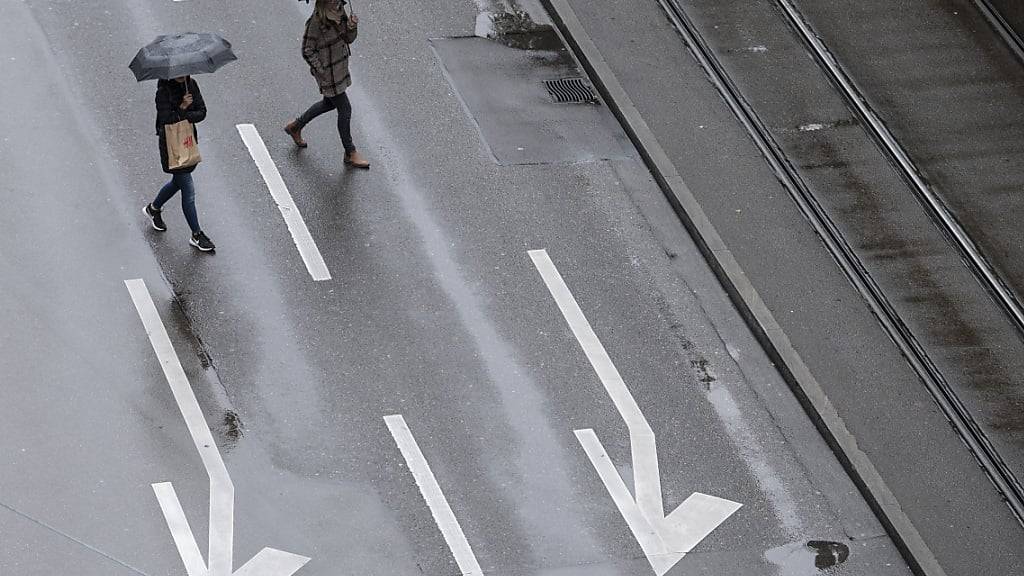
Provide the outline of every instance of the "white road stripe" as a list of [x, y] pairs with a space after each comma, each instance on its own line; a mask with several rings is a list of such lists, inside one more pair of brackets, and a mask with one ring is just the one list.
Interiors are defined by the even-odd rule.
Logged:
[[[184, 371], [144, 281], [139, 279], [125, 281], [153, 348], [157, 356], [192, 439], [210, 479], [209, 528], [209, 576], [230, 576], [232, 571], [234, 488], [225, 465]], [[177, 519], [178, 514], [176, 510], [164, 507], [173, 493], [162, 492], [165, 498], [161, 498], [161, 489], [155, 488], [166, 518]], [[177, 542], [182, 533], [172, 534]], [[180, 508], [174, 496], [176, 507]]]
[[593, 430], [576, 430], [577, 437], [658, 576], [664, 576], [688, 552], [741, 507], [739, 503], [695, 492], [666, 517], [664, 512], [656, 443], [653, 431], [569, 289], [545, 250], [532, 250], [529, 254], [564, 317], [627, 425], [631, 445], [635, 502]]
[[291, 576], [307, 563], [310, 558], [270, 548], [264, 548], [235, 572], [233, 576]]
[[206, 576], [207, 572], [206, 566], [194, 536], [172, 484], [168, 482], [151, 484], [159, 502], [172, 536], [186, 569], [187, 576]]
[[403, 455], [432, 514], [455, 558], [461, 572], [465, 576], [483, 576], [482, 570], [448, 502], [444, 496], [429, 466], [402, 416], [397, 414], [383, 418]]
[[664, 509], [660, 483], [660, 474], [654, 433], [599, 339], [554, 264], [545, 250], [533, 250], [528, 253], [584, 352], [626, 424], [630, 434], [634, 473], [634, 486], [637, 504], [649, 521], [654, 522], [664, 517]]
[[314, 281], [330, 280], [331, 276], [325, 262], [310, 233], [262, 139], [254, 125], [248, 124], [241, 124], [236, 127], [266, 183], [271, 194], [277, 204], [302, 258]]
[[[669, 553], [668, 547], [661, 535], [655, 530], [636, 504], [628, 489], [593, 430], [589, 429], [575, 430], [575, 434], [591, 462], [607, 489], [614, 502], [645, 552], [661, 555]], [[686, 551], [681, 551], [672, 563], [682, 557]]]

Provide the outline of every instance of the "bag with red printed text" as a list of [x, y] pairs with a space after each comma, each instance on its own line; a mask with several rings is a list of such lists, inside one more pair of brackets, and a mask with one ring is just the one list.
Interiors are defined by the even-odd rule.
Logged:
[[186, 119], [173, 124], [169, 124], [164, 126], [168, 157], [168, 169], [173, 170], [194, 167], [202, 161], [195, 135], [193, 124]]

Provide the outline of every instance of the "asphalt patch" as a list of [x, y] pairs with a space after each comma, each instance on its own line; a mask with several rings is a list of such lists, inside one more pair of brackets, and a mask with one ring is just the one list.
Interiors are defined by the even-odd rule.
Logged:
[[585, 103], [559, 103], [554, 101], [545, 85], [547, 81], [585, 77], [554, 31], [548, 29], [527, 34], [509, 35], [494, 39], [475, 37], [432, 39], [431, 46], [442, 64], [447, 78], [477, 126], [484, 142], [499, 165], [573, 163], [630, 158], [629, 142], [613, 115], [600, 101]]

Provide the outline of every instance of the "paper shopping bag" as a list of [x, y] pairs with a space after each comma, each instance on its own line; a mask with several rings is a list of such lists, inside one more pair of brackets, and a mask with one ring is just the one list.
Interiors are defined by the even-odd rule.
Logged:
[[192, 123], [185, 120], [165, 126], [165, 134], [168, 156], [168, 169], [173, 170], [193, 167], [202, 162]]

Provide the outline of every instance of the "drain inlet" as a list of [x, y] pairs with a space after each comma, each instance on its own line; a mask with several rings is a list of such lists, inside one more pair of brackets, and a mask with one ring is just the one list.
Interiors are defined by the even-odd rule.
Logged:
[[566, 78], [554, 80], [545, 80], [544, 84], [553, 101], [557, 103], [582, 104], [596, 104], [598, 101], [596, 95], [593, 90], [583, 79], [584, 78]]

